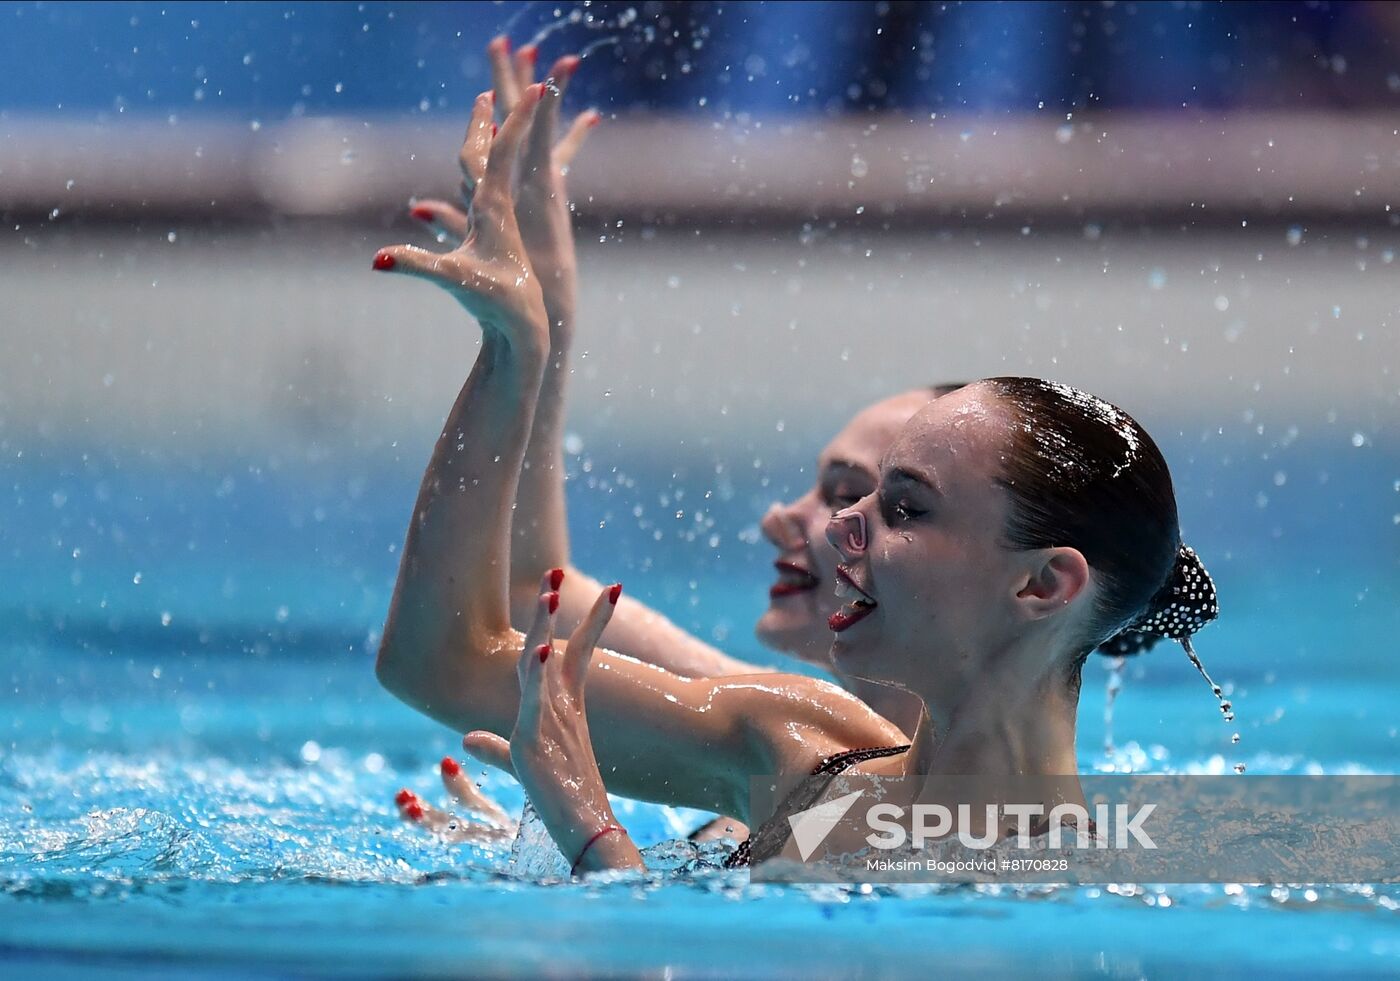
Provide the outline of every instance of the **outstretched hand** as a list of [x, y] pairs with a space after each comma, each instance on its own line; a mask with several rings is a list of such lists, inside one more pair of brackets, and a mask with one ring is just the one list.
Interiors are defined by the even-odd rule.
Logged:
[[374, 258], [375, 270], [400, 272], [430, 280], [450, 291], [486, 329], [500, 334], [513, 347], [529, 344], [533, 350], [548, 344], [547, 323], [542, 295], [516, 220], [511, 175], [529, 134], [544, 86], [536, 84], [526, 89], [497, 132], [492, 120], [492, 93], [478, 95], [462, 151], [464, 166], [469, 168], [473, 184], [472, 200], [466, 216], [464, 241], [444, 255], [406, 244], [381, 248]]
[[[565, 180], [571, 163], [588, 133], [602, 118], [596, 110], [587, 110], [575, 118], [562, 137], [556, 140], [562, 98], [581, 61], [575, 54], [558, 58], [547, 77], [515, 179], [516, 218], [522, 239], [543, 292], [554, 350], [565, 350], [569, 346], [575, 313], [577, 266]], [[506, 37], [496, 37], [487, 48], [493, 74], [493, 93], [496, 109], [508, 114], [514, 111], [534, 82], [537, 49], [530, 45], [520, 49], [512, 58]], [[467, 237], [468, 215], [452, 203], [434, 199], [416, 201], [410, 215], [430, 225], [443, 241], [459, 242]], [[476, 194], [482, 163], [478, 149], [468, 140], [459, 154], [462, 198], [469, 207]]]
[[553, 647], [553, 626], [563, 572], [556, 569], [545, 576], [535, 618], [517, 665], [521, 694], [517, 720], [509, 741], [483, 729], [466, 734], [463, 747], [476, 758], [517, 776], [552, 836], [574, 869], [643, 868], [640, 855], [614, 817], [593, 750], [585, 709], [584, 695], [589, 663], [621, 593], [620, 584], [604, 589], [563, 650]]

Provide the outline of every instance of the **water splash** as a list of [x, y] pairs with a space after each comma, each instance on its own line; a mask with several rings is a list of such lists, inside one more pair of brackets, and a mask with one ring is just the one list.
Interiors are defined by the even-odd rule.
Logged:
[[620, 44], [622, 40], [620, 36], [610, 36], [610, 37], [599, 39], [589, 43], [580, 51], [579, 56], [581, 60], [588, 57], [593, 51], [606, 46]]
[[[543, 26], [530, 39], [524, 46], [538, 46], [551, 36], [568, 27], [583, 22], [585, 14], [583, 10], [576, 8], [567, 15]], [[593, 21], [590, 15], [589, 20]]]
[[1106, 756], [1112, 758], [1116, 752], [1113, 734], [1114, 708], [1116, 699], [1122, 688], [1126, 661], [1125, 656], [1115, 656], [1110, 660], [1105, 690], [1104, 719], [1104, 751]]
[[519, 22], [524, 15], [536, 5], [536, 0], [528, 0], [514, 11], [501, 28], [498, 33], [508, 37], [513, 29]]

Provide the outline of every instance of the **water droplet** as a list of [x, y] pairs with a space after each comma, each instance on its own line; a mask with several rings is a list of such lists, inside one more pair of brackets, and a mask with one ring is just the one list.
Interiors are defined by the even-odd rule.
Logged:
[[162, 611], [160, 618], [162, 626], [168, 627], [172, 621], [172, 614], [168, 611]]
[[1238, 774], [1244, 774], [1246, 771], [1246, 765], [1243, 763], [1239, 763], [1234, 765], [1234, 771]]
[[134, 575], [132, 581], [134, 585], [139, 585], [142, 581], [142, 573], [138, 571]]
[[1368, 441], [1367, 437], [1362, 432], [1354, 432], [1350, 441], [1352, 446], [1356, 448], [1364, 447]]
[[868, 161], [856, 154], [852, 159], [850, 167], [850, 172], [853, 178], [862, 178], [868, 175], [869, 169]]
[[1290, 246], [1297, 246], [1303, 241], [1304, 229], [1300, 226], [1292, 226], [1287, 230], [1286, 237], [1287, 244]]

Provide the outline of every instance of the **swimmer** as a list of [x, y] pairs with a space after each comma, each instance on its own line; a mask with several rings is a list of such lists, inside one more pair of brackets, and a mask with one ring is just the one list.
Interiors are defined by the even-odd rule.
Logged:
[[774, 814], [749, 814], [749, 775], [775, 774], [780, 795], [800, 787], [813, 772], [848, 767], [854, 772], [925, 777], [952, 774], [1074, 776], [1079, 671], [1090, 652], [1128, 630], [1183, 640], [1216, 614], [1213, 590], [1196, 554], [1182, 545], [1170, 473], [1153, 440], [1129, 415], [1093, 396], [1038, 379], [1006, 378], [979, 381], [927, 404], [904, 426], [882, 458], [877, 488], [829, 520], [827, 537], [839, 553], [844, 606], [830, 619], [835, 669], [872, 682], [899, 686], [924, 701], [927, 712], [911, 738], [848, 691], [814, 678], [780, 674], [691, 678], [595, 646], [621, 594], [618, 586], [602, 589], [567, 644], [553, 639], [565, 569], [545, 572], [528, 634], [511, 628], [511, 518], [552, 347], [544, 297], [516, 220], [512, 170], [548, 167], [554, 90], [531, 84], [493, 137], [490, 92], [476, 99], [464, 154], [473, 188], [465, 243], [444, 255], [404, 244], [379, 250], [373, 268], [429, 280], [454, 295], [483, 328], [482, 347], [430, 459], [414, 509], [376, 665], [379, 681], [401, 700], [460, 732], [471, 755], [514, 772], [575, 871], [637, 866], [641, 859], [610, 809], [605, 790], [637, 799], [731, 815], [760, 829]]
[[[532, 616], [539, 570], [558, 567], [565, 571], [557, 623], [566, 631], [580, 624], [602, 584], [571, 564], [561, 450], [567, 378], [576, 317], [577, 267], [565, 182], [569, 165], [600, 116], [591, 109], [579, 115], [553, 149], [550, 167], [525, 170], [517, 183], [516, 219], [533, 269], [540, 282], [550, 329], [550, 352], [517, 493], [510, 558], [513, 623], [527, 627]], [[841, 684], [911, 736], [918, 724], [923, 705], [906, 691], [834, 672], [830, 659], [828, 618], [840, 608], [834, 590], [837, 555], [825, 540], [824, 527], [832, 512], [861, 498], [874, 486], [879, 460], [900, 427], [930, 400], [959, 386], [937, 385], [908, 391], [868, 406], [855, 415], [818, 455], [816, 485], [793, 502], [773, 505], [760, 523], [764, 535], [777, 550], [777, 578], [769, 590], [769, 606], [756, 625], [757, 638], [768, 647], [833, 672]], [[692, 678], [761, 673], [772, 669], [734, 659], [680, 628], [642, 603], [624, 596], [611, 623], [609, 639], [615, 650]], [[527, 45], [511, 56], [507, 38], [497, 36], [488, 47], [496, 109], [508, 113], [534, 79], [537, 50]], [[441, 240], [459, 243], [466, 235], [467, 215], [450, 202], [427, 199], [414, 202], [409, 214], [430, 226]], [[473, 782], [463, 779], [457, 761], [447, 758], [439, 769], [449, 796], [470, 812], [489, 815], [494, 807]], [[434, 829], [451, 823], [450, 817], [412, 794], [417, 809], [399, 808], [408, 819]], [[545, 106], [553, 114], [579, 63], [575, 56], [558, 58], [550, 73], [559, 96]], [[473, 182], [465, 157], [459, 155], [465, 201], [470, 201]], [[734, 821], [722, 819], [713, 823], [715, 833], [738, 827]], [[553, 129], [558, 116], [539, 121]]]

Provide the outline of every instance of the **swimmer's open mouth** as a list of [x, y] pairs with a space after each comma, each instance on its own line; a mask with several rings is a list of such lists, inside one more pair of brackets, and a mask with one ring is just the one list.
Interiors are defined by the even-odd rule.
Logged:
[[770, 598], [777, 598], [815, 590], [820, 584], [820, 580], [809, 571], [791, 562], [779, 560], [773, 563], [779, 574], [779, 580], [770, 587]]
[[838, 565], [836, 571], [837, 580], [835, 593], [838, 598], [852, 600], [843, 605], [838, 611], [830, 615], [827, 626], [834, 632], [839, 633], [849, 628], [872, 613], [878, 605], [876, 601], [860, 588], [845, 567]]

